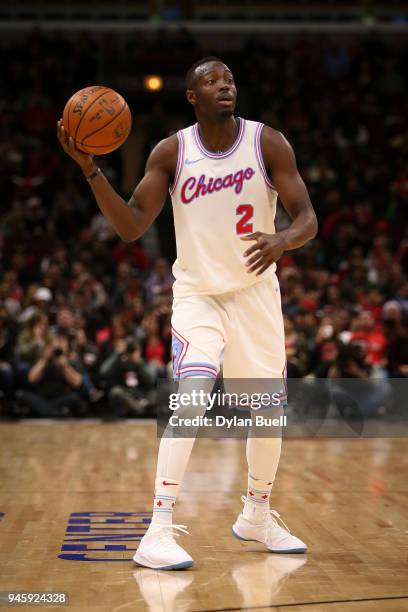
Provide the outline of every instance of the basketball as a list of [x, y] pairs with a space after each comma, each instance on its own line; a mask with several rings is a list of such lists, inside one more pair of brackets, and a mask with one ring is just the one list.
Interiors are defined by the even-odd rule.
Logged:
[[86, 153], [93, 155], [100, 155], [109, 153], [115, 150], [123, 144], [129, 135], [131, 127], [131, 114], [127, 103], [119, 93], [107, 87], [98, 85], [84, 88], [73, 94], [66, 104], [63, 113], [63, 123], [67, 134], [73, 138], [77, 148]]

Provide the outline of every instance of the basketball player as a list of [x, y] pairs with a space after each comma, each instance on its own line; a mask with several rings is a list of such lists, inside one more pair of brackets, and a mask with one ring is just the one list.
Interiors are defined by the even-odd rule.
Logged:
[[[223, 354], [223, 374], [226, 379], [250, 378], [279, 379], [285, 375], [284, 334], [276, 262], [285, 252], [302, 246], [316, 235], [317, 221], [305, 186], [298, 172], [292, 148], [282, 134], [261, 124], [234, 116], [237, 91], [231, 71], [219, 58], [207, 57], [194, 64], [186, 74], [187, 100], [194, 107], [197, 123], [160, 142], [149, 155], [144, 176], [127, 203], [116, 193], [91, 157], [77, 150], [72, 139], [67, 137], [61, 120], [58, 124], [58, 137], [63, 148], [80, 166], [88, 181], [101, 211], [122, 239], [127, 243], [140, 238], [151, 225], [163, 207], [169, 188], [172, 199], [176, 232], [177, 258], [173, 268], [175, 278], [172, 322], [173, 336], [174, 375], [179, 379], [198, 377], [217, 378]], [[173, 539], [186, 527], [172, 524], [172, 514], [195, 438], [161, 438], [159, 450], [152, 521], [133, 558], [138, 564], [155, 569], [182, 569], [193, 565], [192, 557]], [[306, 551], [306, 545], [278, 523], [279, 514], [269, 508], [269, 499], [277, 470], [281, 448], [281, 437], [260, 438], [248, 437], [246, 453], [248, 464], [248, 489], [243, 508], [233, 527], [233, 534], [241, 539], [261, 542], [273, 553], [300, 553]], [[274, 220], [278, 194], [291, 219], [291, 225], [283, 231], [275, 233]]]

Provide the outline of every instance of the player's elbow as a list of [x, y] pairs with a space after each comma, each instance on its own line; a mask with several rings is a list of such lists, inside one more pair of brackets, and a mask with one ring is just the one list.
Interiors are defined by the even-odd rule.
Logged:
[[318, 232], [318, 221], [314, 210], [311, 206], [302, 214], [303, 220], [304, 234], [307, 241], [313, 240], [316, 236]]
[[138, 237], [139, 236], [134, 234], [128, 233], [120, 233], [119, 236], [123, 242], [128, 243], [134, 242]]
[[122, 228], [119, 234], [120, 237], [124, 242], [129, 243], [134, 241], [142, 237], [147, 230], [149, 229], [153, 222], [155, 217], [143, 216], [133, 223], [129, 224], [129, 226]]
[[310, 226], [310, 240], [314, 239], [317, 235], [318, 231], [318, 221], [315, 213], [313, 212], [311, 216], [309, 224]]
[[135, 226], [136, 227], [131, 227], [123, 228], [118, 234], [122, 241], [126, 243], [130, 243], [133, 242], [142, 236], [143, 232], [140, 228]]

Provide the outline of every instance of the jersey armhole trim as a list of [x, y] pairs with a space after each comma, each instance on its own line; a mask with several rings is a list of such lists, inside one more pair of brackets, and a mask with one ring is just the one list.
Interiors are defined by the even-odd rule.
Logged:
[[255, 136], [255, 150], [258, 164], [263, 175], [265, 181], [268, 187], [277, 192], [276, 188], [271, 181], [268, 175], [263, 158], [262, 154], [261, 143], [261, 136], [264, 125], [263, 123], [258, 123]]
[[178, 156], [176, 170], [173, 183], [170, 186], [169, 191], [170, 195], [173, 195], [177, 185], [180, 176], [184, 161], [184, 138], [181, 130], [177, 132], [178, 144]]

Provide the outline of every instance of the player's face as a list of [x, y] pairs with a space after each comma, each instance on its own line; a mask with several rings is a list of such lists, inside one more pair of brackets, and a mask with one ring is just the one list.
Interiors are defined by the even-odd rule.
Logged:
[[196, 111], [202, 111], [206, 114], [216, 117], [227, 117], [233, 114], [235, 109], [237, 93], [233, 75], [226, 65], [218, 62], [210, 62], [201, 66], [197, 69], [195, 82], [193, 88], [187, 91], [187, 97], [190, 103], [194, 106]]

